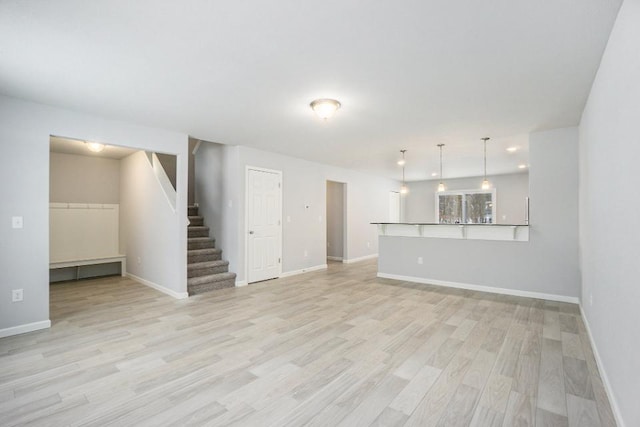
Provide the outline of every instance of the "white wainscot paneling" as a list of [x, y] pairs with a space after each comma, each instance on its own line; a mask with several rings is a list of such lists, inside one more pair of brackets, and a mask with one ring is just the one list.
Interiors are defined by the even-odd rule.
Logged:
[[119, 204], [88, 204], [66, 203], [50, 203], [50, 263], [56, 263], [70, 261], [111, 257], [119, 254]]

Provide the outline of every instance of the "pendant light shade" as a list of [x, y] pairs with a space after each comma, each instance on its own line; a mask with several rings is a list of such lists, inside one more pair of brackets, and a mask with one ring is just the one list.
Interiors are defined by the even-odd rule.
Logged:
[[482, 190], [486, 190], [490, 189], [490, 183], [487, 178], [486, 157], [487, 159], [486, 152], [486, 145], [487, 141], [491, 138], [487, 137], [483, 137], [485, 138], [482, 138], [484, 145], [484, 178], [482, 182], [481, 188]]
[[439, 147], [440, 153], [440, 180], [437, 191], [440, 192], [444, 192], [445, 190], [445, 186], [442, 180], [443, 176], [442, 171], [442, 149], [445, 144], [438, 144], [437, 146]]
[[405, 181], [405, 163], [406, 165], [405, 157], [406, 149], [403, 149], [399, 151], [402, 153], [402, 157], [400, 161], [398, 161], [398, 164], [402, 166], [402, 184], [400, 188], [400, 194], [407, 194], [409, 191]]

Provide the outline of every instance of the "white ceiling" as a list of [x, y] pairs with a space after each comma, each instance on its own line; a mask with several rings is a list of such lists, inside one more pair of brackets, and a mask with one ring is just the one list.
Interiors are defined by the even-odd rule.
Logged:
[[[143, 0], [46, 1], [4, 0], [0, 2], [0, 93], [138, 123], [184, 132], [197, 138], [228, 144], [240, 144], [397, 178], [399, 173], [395, 163], [399, 149], [408, 149], [407, 179], [425, 179], [438, 168], [437, 143], [445, 143], [445, 176], [482, 174], [482, 136], [491, 136], [488, 165], [489, 174], [514, 171], [526, 157], [526, 134], [532, 131], [577, 125], [621, 0], [487, 0], [437, 1], [433, 0], [381, 1], [330, 0], [230, 1], [194, 0], [171, 1]], [[315, 118], [308, 102], [320, 97], [336, 97], [344, 107], [326, 124]], [[512, 144], [523, 146], [519, 154], [508, 157], [502, 148]]]
[[50, 151], [58, 153], [80, 155], [94, 157], [98, 157], [116, 159], [121, 159], [137, 151], [139, 151], [135, 149], [110, 145], [105, 145], [103, 151], [97, 153], [89, 150], [86, 145], [85, 141], [54, 136], [50, 137]]

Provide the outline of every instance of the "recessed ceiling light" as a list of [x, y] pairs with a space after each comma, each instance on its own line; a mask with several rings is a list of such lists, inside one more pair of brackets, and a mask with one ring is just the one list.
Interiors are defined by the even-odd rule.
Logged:
[[522, 169], [524, 169], [528, 166], [525, 164], [521, 164], [517, 166], [519, 167], [517, 168]]
[[332, 117], [335, 113], [341, 106], [341, 104], [339, 101], [332, 99], [316, 99], [310, 103], [310, 106], [314, 111], [321, 119], [326, 120]]
[[506, 151], [510, 152], [511, 153], [516, 152], [518, 149], [518, 147], [509, 147], [505, 149], [507, 150]]
[[434, 177], [438, 176], [438, 173], [437, 172], [433, 172], [432, 171], [431, 176]]
[[94, 142], [87, 142], [89, 141], [85, 142], [85, 143], [90, 151], [98, 153], [104, 150], [105, 146], [105, 145], [100, 143]]

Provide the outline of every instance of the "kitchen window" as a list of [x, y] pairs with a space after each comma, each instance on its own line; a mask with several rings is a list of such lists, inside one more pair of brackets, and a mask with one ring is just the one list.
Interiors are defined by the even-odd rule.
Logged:
[[491, 224], [495, 223], [496, 203], [496, 192], [494, 188], [490, 190], [460, 190], [440, 192], [435, 192], [436, 204], [436, 219], [438, 223], [447, 224]]

